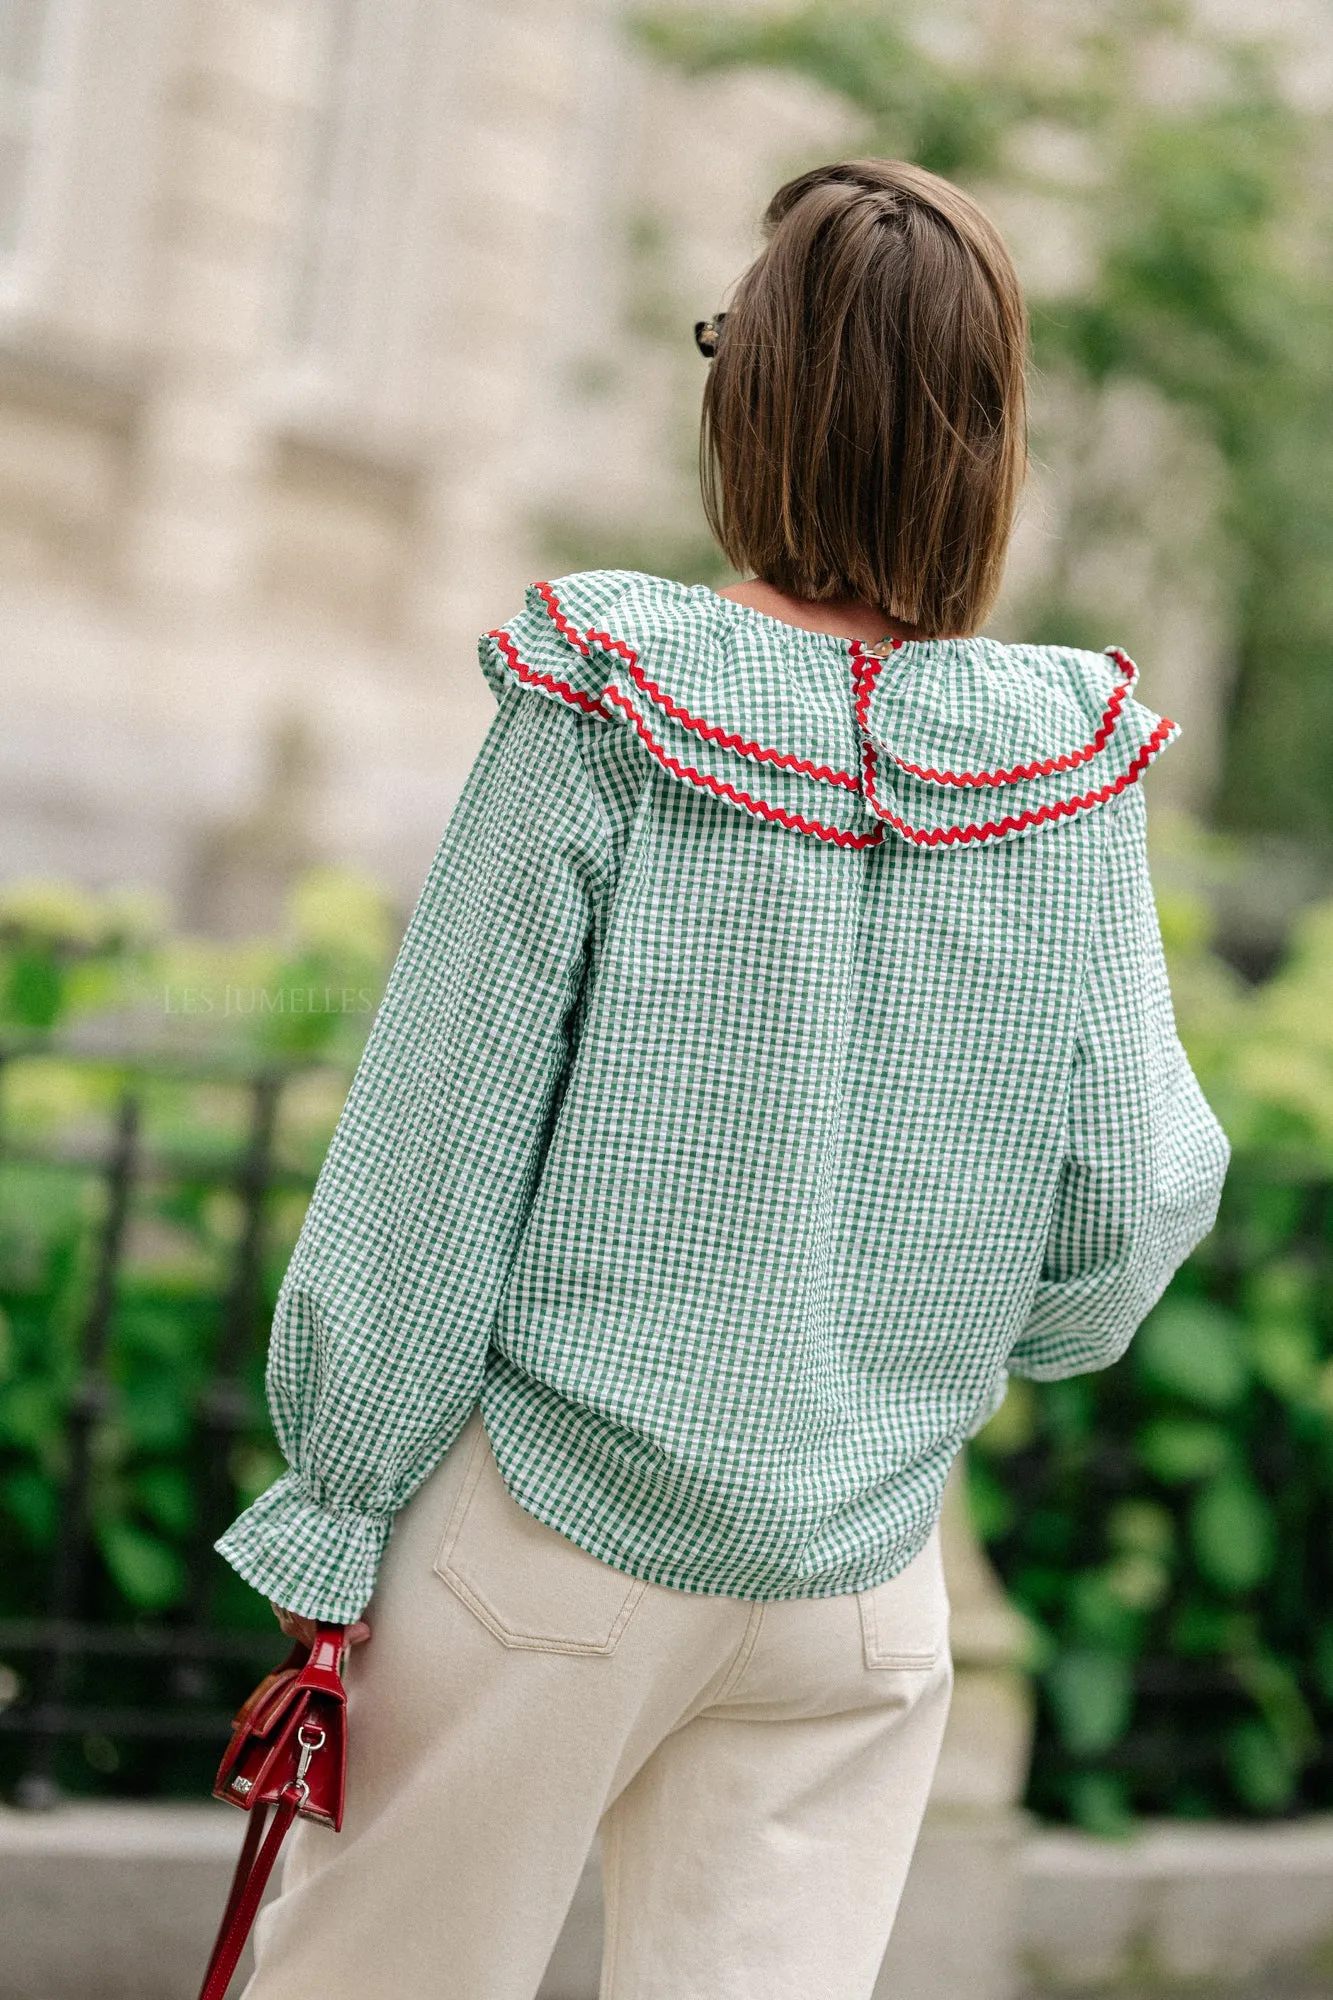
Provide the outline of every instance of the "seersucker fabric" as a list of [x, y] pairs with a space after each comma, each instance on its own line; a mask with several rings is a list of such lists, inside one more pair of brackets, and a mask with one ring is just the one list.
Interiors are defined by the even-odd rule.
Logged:
[[1047, 1380], [1111, 1364], [1215, 1215], [1228, 1149], [1177, 1040], [1145, 854], [1141, 774], [1175, 731], [1137, 701], [1126, 656], [971, 638], [866, 646], [785, 625], [698, 586], [607, 570], [533, 586], [521, 611], [479, 647], [499, 708], [420, 895], [283, 1281], [269, 1349], [269, 1407], [289, 1468], [217, 1543], [243, 1578], [297, 1612], [341, 1622], [363, 1610], [394, 1518], [479, 1406], [506, 1485], [520, 1505], [610, 1565], [669, 1587], [763, 1600], [861, 1591], [902, 1570], [928, 1539], [951, 1460], [1018, 1374]]

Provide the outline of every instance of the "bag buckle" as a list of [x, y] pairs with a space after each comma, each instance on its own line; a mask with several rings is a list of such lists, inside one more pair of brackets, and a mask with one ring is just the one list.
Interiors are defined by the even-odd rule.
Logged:
[[298, 1728], [297, 1741], [300, 1746], [300, 1753], [294, 1778], [285, 1790], [292, 1794], [298, 1807], [305, 1804], [309, 1796], [309, 1786], [306, 1780], [306, 1774], [314, 1756], [327, 1742], [326, 1732], [317, 1724], [303, 1722]]

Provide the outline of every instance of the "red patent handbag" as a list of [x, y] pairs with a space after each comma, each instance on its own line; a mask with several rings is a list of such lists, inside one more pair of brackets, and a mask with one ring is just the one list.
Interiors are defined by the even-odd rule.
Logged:
[[[342, 1824], [346, 1757], [346, 1697], [341, 1675], [346, 1628], [319, 1623], [313, 1646], [296, 1645], [282, 1665], [260, 1683], [235, 1717], [232, 1737], [217, 1773], [213, 1795], [245, 1810], [251, 1817], [200, 1994], [200, 2000], [224, 2000], [282, 1843], [296, 1817], [307, 1817], [339, 1831]], [[266, 1836], [264, 1830], [269, 1805], [277, 1809]]]

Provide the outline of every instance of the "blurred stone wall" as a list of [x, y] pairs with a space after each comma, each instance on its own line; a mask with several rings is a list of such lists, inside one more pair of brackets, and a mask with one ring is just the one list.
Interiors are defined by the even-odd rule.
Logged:
[[655, 72], [631, 50], [611, 0], [14, 0], [0, 45], [0, 878], [61, 875], [89, 885], [142, 882], [167, 892], [182, 923], [226, 935], [272, 925], [292, 872], [313, 859], [347, 859], [374, 869], [410, 904], [492, 711], [474, 656], [477, 633], [513, 613], [528, 578], [558, 569], [571, 542], [603, 560], [612, 522], [643, 562], [662, 541], [705, 546], [689, 461], [689, 412], [703, 379], [690, 331], [755, 248], [754, 222], [775, 170], [840, 136], [839, 108], [798, 84], [743, 80], [695, 87]]
[[0, 873], [150, 882], [172, 893], [184, 922], [227, 931], [270, 920], [285, 874], [311, 856], [360, 859], [411, 897], [484, 729], [491, 705], [475, 665], [475, 634], [508, 614], [533, 567], [523, 437], [541, 428], [545, 381], [560, 340], [551, 253], [568, 231], [571, 167], [586, 114], [585, 78], [609, 27], [595, 0], [11, 0], [0, 44]]
[[[755, 72], [687, 81], [636, 54], [617, 0], [7, 0], [0, 36], [0, 880], [34, 874], [165, 889], [183, 923], [225, 933], [272, 924], [292, 872], [312, 859], [352, 859], [388, 879], [405, 905], [415, 893], [491, 712], [475, 659], [476, 634], [511, 614], [529, 577], [607, 560], [707, 577], [712, 558], [695, 492], [693, 423], [703, 372], [690, 335], [758, 248], [758, 214], [779, 177], [864, 143], [842, 100], [797, 79]], [[1162, 655], [1145, 677], [1147, 698], [1187, 720], [1187, 743], [1163, 768], [1189, 801], [1207, 795], [1223, 647], [1205, 600], [1153, 577], [1159, 535], [1196, 516], [1206, 537], [1208, 470], [1175, 458], [1170, 427], [1129, 398], [1096, 437], [1076, 411], [1066, 421], [1134, 515], [1120, 544], [1097, 548], [1111, 602], [1161, 595]], [[1010, 607], [1062, 541], [1073, 493], [1057, 455], [1038, 464], [1011, 566]], [[938, 13], [952, 33], [1010, 33], [1047, 19], [1039, 1], [953, 0]], [[1001, 214], [1031, 284], [1059, 283], [1067, 260], [1047, 215]], [[1145, 487], [1162, 496], [1155, 515], [1134, 511]]]

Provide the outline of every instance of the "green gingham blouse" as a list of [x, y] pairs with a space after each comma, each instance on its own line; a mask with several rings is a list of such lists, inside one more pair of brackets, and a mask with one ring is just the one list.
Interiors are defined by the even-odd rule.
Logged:
[[884, 650], [792, 628], [710, 592], [632, 573], [595, 571], [531, 589], [525, 610], [481, 645], [499, 710], [425, 882], [277, 1301], [268, 1377], [273, 1422], [290, 1467], [217, 1544], [243, 1578], [299, 1613], [348, 1621], [367, 1603], [394, 1515], [449, 1448], [478, 1401], [504, 1478], [520, 1505], [609, 1564], [670, 1587], [758, 1599], [832, 1595], [871, 1587], [905, 1566], [929, 1536], [950, 1462], [1016, 1373], [1047, 1380], [1111, 1364], [1214, 1215], [1228, 1150], [1177, 1043], [1145, 857], [1140, 773], [1174, 731], [1134, 701], [1125, 656], [970, 639], [899, 643]]

